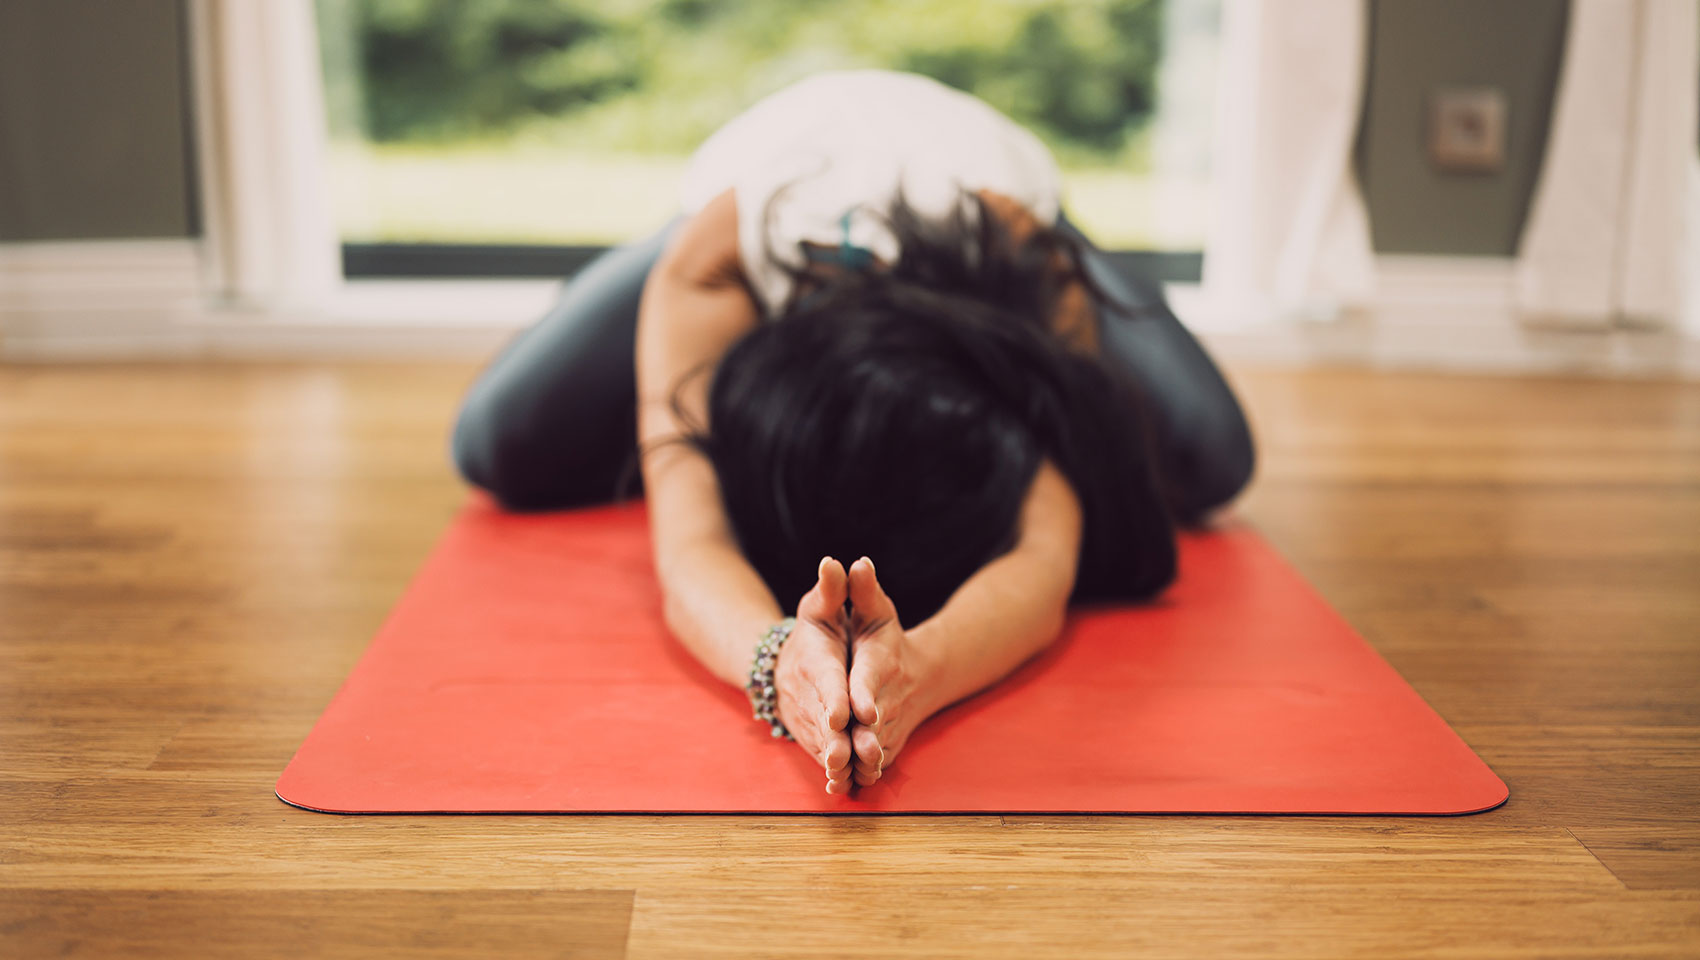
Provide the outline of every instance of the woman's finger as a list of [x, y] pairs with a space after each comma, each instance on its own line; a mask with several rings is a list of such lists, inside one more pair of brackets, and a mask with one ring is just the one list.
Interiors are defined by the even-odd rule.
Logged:
[[818, 624], [823, 630], [834, 631], [841, 627], [843, 609], [848, 595], [848, 576], [842, 564], [834, 558], [826, 555], [817, 566], [817, 582], [800, 600], [797, 608], [798, 618]]
[[[852, 752], [847, 731], [849, 710], [847, 695], [841, 691], [834, 695], [832, 686], [808, 681], [805, 693], [798, 700], [805, 705], [806, 719], [800, 718], [800, 724], [807, 729], [793, 732], [800, 743], [807, 742], [809, 752], [821, 766], [828, 779], [848, 779]], [[838, 701], [830, 708], [827, 703]]]
[[897, 624], [898, 617], [895, 605], [879, 583], [874, 563], [869, 557], [863, 556], [854, 562], [847, 573], [847, 593], [854, 613], [853, 628], [858, 633], [880, 629], [888, 624]]
[[884, 715], [879, 703], [879, 698], [882, 691], [873, 687], [875, 671], [870, 670], [859, 670], [848, 681], [847, 694], [854, 718], [859, 725], [877, 732], [883, 727]]
[[825, 770], [830, 777], [847, 771], [853, 756], [849, 737], [841, 732], [827, 734], [822, 738], [820, 756]]
[[849, 744], [849, 737], [842, 731], [827, 737], [823, 764], [827, 781], [826, 788], [828, 793], [837, 795], [847, 792], [852, 784], [854, 776], [852, 764], [853, 756]]
[[847, 729], [851, 718], [851, 709], [847, 676], [841, 675], [819, 678], [815, 685], [816, 696], [822, 706], [818, 715], [822, 725], [823, 733], [841, 732]]
[[877, 780], [884, 770], [885, 752], [873, 730], [863, 726], [858, 726], [853, 730], [851, 738], [855, 760], [854, 767], [858, 782], [867, 785]]

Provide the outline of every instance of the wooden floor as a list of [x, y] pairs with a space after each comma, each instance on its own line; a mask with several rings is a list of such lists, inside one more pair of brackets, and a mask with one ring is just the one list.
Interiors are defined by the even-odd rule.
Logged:
[[446, 423], [472, 368], [397, 366], [0, 367], [0, 956], [959, 957], [1286, 956], [1700, 956], [1700, 384], [1451, 378], [1342, 372], [1236, 373], [1263, 445], [1260, 473], [1242, 509], [1512, 787], [1504, 808], [1468, 818], [914, 817], [329, 817], [284, 806], [271, 786], [464, 495], [445, 463]]

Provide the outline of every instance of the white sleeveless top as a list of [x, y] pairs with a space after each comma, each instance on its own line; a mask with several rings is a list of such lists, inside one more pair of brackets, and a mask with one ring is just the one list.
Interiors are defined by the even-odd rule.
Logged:
[[763, 210], [779, 188], [795, 180], [769, 210], [765, 233], [776, 257], [796, 267], [805, 265], [799, 242], [859, 247], [888, 264], [899, 261], [898, 242], [876, 215], [888, 211], [900, 181], [906, 198], [923, 218], [945, 218], [955, 203], [974, 213], [964, 192], [987, 188], [1022, 203], [1042, 225], [1054, 224], [1060, 205], [1061, 177], [1053, 156], [1037, 137], [978, 98], [921, 75], [873, 69], [818, 73], [768, 96], [720, 128], [694, 152], [679, 187], [682, 211], [693, 214], [729, 187], [735, 192], [740, 260], [765, 316], [775, 317], [791, 292], [790, 278], [768, 261], [763, 251]]

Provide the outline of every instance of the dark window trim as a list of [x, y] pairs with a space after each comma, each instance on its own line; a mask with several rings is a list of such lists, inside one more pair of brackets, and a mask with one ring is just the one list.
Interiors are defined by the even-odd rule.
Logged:
[[[350, 279], [393, 278], [558, 278], [570, 275], [608, 248], [603, 246], [576, 245], [435, 244], [357, 243], [342, 245], [343, 274]], [[1198, 282], [1201, 276], [1202, 256], [1201, 252], [1109, 251], [1109, 256], [1120, 267], [1162, 282]]]

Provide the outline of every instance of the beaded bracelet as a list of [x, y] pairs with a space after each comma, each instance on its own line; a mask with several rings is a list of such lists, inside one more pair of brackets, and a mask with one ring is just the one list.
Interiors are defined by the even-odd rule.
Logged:
[[777, 693], [774, 678], [779, 651], [795, 625], [795, 617], [787, 617], [768, 628], [757, 645], [748, 683], [745, 688], [752, 705], [754, 718], [769, 722], [771, 737], [795, 740], [777, 716]]

